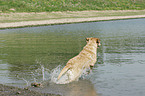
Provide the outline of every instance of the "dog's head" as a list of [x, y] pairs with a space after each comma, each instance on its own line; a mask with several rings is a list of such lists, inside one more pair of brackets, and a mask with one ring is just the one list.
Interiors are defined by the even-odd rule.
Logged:
[[96, 43], [98, 47], [99, 46], [102, 45], [100, 43], [100, 39], [99, 38], [95, 38], [91, 37], [92, 38], [86, 38], [86, 41], [89, 42], [91, 41]]

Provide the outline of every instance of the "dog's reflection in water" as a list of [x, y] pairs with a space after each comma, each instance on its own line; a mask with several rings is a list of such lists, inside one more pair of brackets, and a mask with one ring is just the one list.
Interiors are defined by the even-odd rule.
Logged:
[[93, 84], [89, 81], [85, 80], [82, 80], [68, 84], [68, 88], [69, 88], [68, 92], [65, 93], [65, 96], [98, 96], [95, 89]]
[[68, 84], [60, 84], [48, 83], [48, 82], [42, 85], [44, 86], [41, 88], [30, 88], [30, 90], [33, 90], [38, 91], [44, 93], [61, 94], [59, 95], [66, 96], [99, 96], [97, 93], [96, 88], [95, 90], [93, 83], [92, 85], [91, 81], [85, 80], [78, 80], [80, 81], [76, 81]]

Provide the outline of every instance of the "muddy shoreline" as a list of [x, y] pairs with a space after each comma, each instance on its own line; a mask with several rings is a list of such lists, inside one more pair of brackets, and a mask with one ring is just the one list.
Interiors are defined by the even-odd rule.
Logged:
[[49, 93], [43, 93], [30, 90], [28, 89], [30, 88], [20, 88], [12, 86], [8, 86], [6, 85], [0, 84], [0, 96], [60, 96], [62, 95], [57, 95]]
[[52, 12], [32, 13], [0, 13], [0, 29], [13, 28], [25, 27], [38, 26], [50, 25], [63, 24], [77, 23], [90, 22], [103, 21], [114, 20], [127, 19], [144, 18], [145, 18], [145, 10], [134, 10], [114, 11], [108, 10], [110, 11], [87, 11], [69, 12]]
[[85, 18], [75, 18], [57, 19], [46, 20], [34, 21], [25, 21], [19, 22], [5, 23], [0, 23], [0, 29], [11, 28], [23, 27], [34, 26], [50, 25], [59, 24], [64, 24], [75, 23], [90, 22], [101, 21], [114, 20], [129, 19], [141, 18], [145, 18], [145, 15], [136, 15], [132, 16], [118, 16], [104, 17], [99, 17]]

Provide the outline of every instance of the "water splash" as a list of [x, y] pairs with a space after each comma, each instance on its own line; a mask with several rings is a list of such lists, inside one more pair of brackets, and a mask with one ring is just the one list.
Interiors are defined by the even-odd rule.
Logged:
[[29, 86], [29, 81], [25, 79], [20, 77], [17, 75], [17, 79], [18, 78], [22, 80], [26, 83], [26, 86]]
[[[40, 67], [36, 69], [31, 71], [31, 72], [19, 74], [17, 77], [19, 79], [23, 80], [26, 84], [28, 86], [32, 84], [30, 83], [36, 82], [41, 83], [47, 81], [47, 82], [49, 81], [50, 83], [63, 84], [69, 83], [69, 76], [66, 75], [68, 74], [64, 74], [58, 81], [57, 78], [63, 68], [63, 66], [59, 65], [55, 68], [50, 71], [50, 70], [44, 67], [44, 65], [40, 64]], [[81, 76], [81, 79], [86, 79], [87, 73], [87, 69], [83, 70], [83, 72]]]
[[[65, 84], [70, 83], [70, 82], [68, 74], [61, 75], [63, 76], [58, 80], [57, 79], [58, 76], [63, 68], [61, 65], [59, 65], [51, 71], [50, 76], [51, 77], [50, 81], [57, 84]], [[85, 70], [81, 70], [83, 71], [81, 75], [76, 81], [80, 80], [79, 79], [79, 78], [83, 79], [87, 79], [85, 78], [88, 77], [88, 69], [83, 69]], [[70, 70], [66, 71], [70, 74], [71, 74], [71, 71]]]
[[24, 81], [25, 84], [23, 85], [25, 86], [26, 83], [26, 86], [30, 86], [32, 84], [30, 83], [36, 82], [40, 83], [46, 80], [49, 80], [50, 78], [50, 70], [46, 68], [41, 64], [40, 64], [38, 68], [33, 70], [33, 66], [30, 66], [29, 69], [30, 71], [20, 73], [16, 73], [16, 76], [18, 80], [20, 80]]
[[[50, 81], [57, 84], [64, 84], [69, 83], [69, 76], [66, 74], [62, 75], [62, 76], [58, 81], [57, 77], [58, 79], [58, 76], [63, 68], [61, 65], [59, 65], [51, 71], [50, 76], [51, 77]], [[69, 71], [70, 70], [66, 71], [69, 72]]]
[[45, 69], [43, 65], [41, 65], [42, 72], [43, 80], [44, 82], [45, 78]]
[[63, 67], [60, 65], [57, 66], [57, 67], [53, 69], [50, 73], [50, 81], [54, 83], [57, 83], [57, 81], [58, 83], [57, 78]]

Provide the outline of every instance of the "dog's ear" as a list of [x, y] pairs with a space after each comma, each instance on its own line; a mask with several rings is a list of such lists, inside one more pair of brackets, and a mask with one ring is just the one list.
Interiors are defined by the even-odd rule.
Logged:
[[101, 43], [100, 45], [100, 39], [98, 38], [96, 38], [96, 42], [100, 47]]
[[86, 41], [89, 41], [89, 38], [86, 38]]
[[100, 39], [98, 38], [96, 38], [96, 43], [100, 44], [98, 43], [100, 43]]

